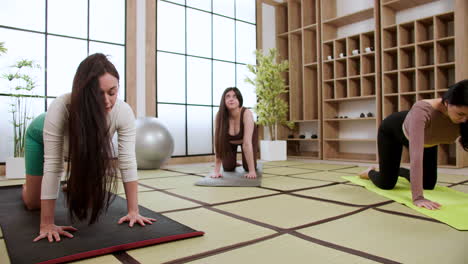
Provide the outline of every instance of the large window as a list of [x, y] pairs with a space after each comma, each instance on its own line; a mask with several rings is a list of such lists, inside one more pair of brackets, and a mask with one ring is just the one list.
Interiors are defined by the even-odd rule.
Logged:
[[158, 117], [167, 125], [175, 140], [174, 156], [204, 155], [213, 153], [213, 135], [214, 119], [219, 107], [221, 96], [225, 88], [235, 86], [241, 90], [244, 100], [244, 107], [253, 107], [256, 101], [255, 88], [244, 81], [249, 74], [245, 64], [255, 64], [256, 34], [255, 0], [174, 0], [170, 1], [158, 0], [157, 7], [157, 107]]
[[[88, 55], [99, 52], [109, 55], [109, 59], [114, 63], [120, 75], [120, 98], [125, 100], [125, 64], [126, 34], [125, 30], [126, 12], [126, 0], [75, 0], [71, 1], [55, 0], [16, 0], [12, 1], [3, 1], [0, 10], [0, 42], [4, 42], [8, 52], [0, 57], [0, 73], [7, 73], [10, 66], [20, 59], [28, 59], [33, 60], [41, 65], [41, 69], [31, 73], [34, 77], [38, 86], [33, 93], [44, 98], [33, 98], [31, 108], [33, 115], [37, 115], [47, 110], [47, 107], [55, 97], [71, 91], [73, 77], [80, 62]], [[0, 162], [4, 162], [13, 152], [13, 132], [9, 110], [9, 104], [13, 93], [6, 80], [0, 80], [0, 135]]]

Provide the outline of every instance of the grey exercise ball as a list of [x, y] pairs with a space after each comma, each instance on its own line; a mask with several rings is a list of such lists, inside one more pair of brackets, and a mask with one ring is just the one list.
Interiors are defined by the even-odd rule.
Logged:
[[136, 156], [138, 169], [158, 169], [166, 161], [170, 158], [174, 150], [174, 140], [168, 129], [156, 118], [152, 117], [141, 117], [136, 120]]

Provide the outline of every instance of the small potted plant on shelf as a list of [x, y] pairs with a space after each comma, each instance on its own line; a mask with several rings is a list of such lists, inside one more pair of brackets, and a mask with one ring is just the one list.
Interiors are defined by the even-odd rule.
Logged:
[[257, 103], [254, 108], [257, 115], [257, 124], [267, 127], [270, 135], [270, 140], [262, 140], [260, 144], [261, 160], [287, 160], [286, 140], [278, 140], [278, 125], [284, 125], [293, 128], [295, 124], [287, 120], [288, 110], [288, 103], [284, 100], [282, 95], [287, 93], [285, 85], [285, 81], [281, 74], [288, 70], [289, 64], [287, 60], [277, 63], [278, 53], [276, 49], [270, 49], [267, 54], [263, 54], [262, 50], [255, 51], [257, 61], [257, 65], [247, 65], [249, 71], [254, 74], [255, 78], [246, 78], [246, 82], [250, 83], [256, 87]]
[[10, 89], [10, 94], [9, 96], [11, 99], [9, 111], [11, 115], [11, 121], [13, 129], [13, 157], [8, 157], [6, 160], [6, 178], [25, 178], [25, 172], [24, 158], [25, 150], [25, 142], [26, 130], [30, 121], [34, 118], [31, 112], [31, 99], [34, 97], [41, 97], [33, 95], [33, 90], [37, 85], [32, 76], [33, 70], [41, 67], [32, 60], [23, 59], [16, 62], [14, 65], [10, 66], [10, 72], [4, 74], [0, 77], [6, 80]]

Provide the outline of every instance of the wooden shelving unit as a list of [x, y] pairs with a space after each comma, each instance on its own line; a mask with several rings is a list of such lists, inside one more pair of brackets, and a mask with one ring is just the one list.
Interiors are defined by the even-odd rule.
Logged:
[[[289, 118], [296, 123], [296, 127], [293, 131], [283, 127], [279, 133], [279, 138], [288, 141], [288, 156], [318, 159], [322, 158], [320, 125], [321, 115], [321, 92], [320, 85], [321, 81], [320, 46], [321, 29], [320, 24], [320, 0], [292, 0], [276, 5], [276, 42], [281, 58], [289, 60], [290, 66], [289, 72], [284, 77], [287, 83], [288, 93], [283, 99], [289, 102]], [[301, 135], [308, 138], [301, 139]], [[312, 134], [318, 138], [311, 138]]]
[[[352, 13], [341, 15], [337, 14], [337, 0], [286, 0], [282, 3], [275, 3], [276, 13], [276, 42], [281, 58], [289, 60], [291, 69], [284, 75], [289, 93], [283, 97], [290, 103], [289, 117], [298, 127], [292, 131], [286, 128], [281, 129], [280, 138], [288, 141], [288, 156], [292, 157], [369, 162], [377, 162], [377, 147], [376, 136], [381, 120], [393, 112], [407, 110], [418, 100], [441, 97], [450, 85], [468, 77], [468, 68], [464, 64], [468, 59], [468, 0], [455, 0], [455, 7], [452, 12], [442, 13], [397, 24], [397, 13], [439, 0], [374, 0], [374, 5]], [[452, 144], [439, 147], [439, 166], [464, 167], [468, 166], [468, 156], [461, 148]], [[367, 32], [356, 32], [352, 34], [343, 34], [342, 27], [374, 18], [374, 28]], [[356, 146], [362, 153], [349, 152], [350, 146]], [[406, 151], [403, 155], [403, 162], [410, 162]], [[351, 129], [357, 133], [347, 133]], [[312, 139], [311, 134], [318, 136]], [[370, 51], [366, 47], [373, 47]]]
[[[437, 98], [441, 97], [449, 86], [460, 80], [468, 78], [468, 68], [465, 64], [468, 59], [467, 26], [468, 3], [464, 0], [456, 0], [454, 11], [402, 23], [396, 25], [396, 16], [397, 12], [435, 1], [423, 0], [414, 1], [392, 0], [383, 0], [381, 6], [382, 71], [382, 108], [383, 118], [397, 111], [409, 110], [414, 103], [419, 100]], [[461, 148], [455, 144], [439, 146], [438, 159], [438, 166], [457, 167], [464, 167], [468, 165], [468, 156]], [[402, 162], [409, 162], [408, 152], [404, 151]]]
[[[322, 0], [322, 72], [323, 138], [323, 160], [339, 160], [369, 162], [377, 162], [376, 132], [381, 119], [380, 104], [380, 42], [379, 25], [379, 1], [374, 1], [374, 6], [357, 12], [340, 16], [337, 15], [336, 0]], [[344, 37], [338, 37], [339, 28], [346, 25], [366, 20], [375, 19], [374, 29], [368, 32], [364, 32]], [[352, 127], [365, 127], [367, 135], [356, 138], [343, 134], [344, 130], [352, 129]], [[362, 118], [360, 114], [350, 113], [354, 116], [347, 116], [347, 109], [349, 104], [357, 104], [364, 105], [366, 110]], [[360, 148], [366, 145], [365, 149], [372, 149], [367, 153], [358, 153], [347, 151], [345, 146], [351, 144]], [[366, 116], [370, 112], [372, 116]]]

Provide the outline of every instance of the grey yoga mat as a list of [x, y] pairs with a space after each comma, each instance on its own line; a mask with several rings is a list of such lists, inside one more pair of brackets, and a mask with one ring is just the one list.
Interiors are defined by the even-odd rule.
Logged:
[[202, 186], [225, 187], [257, 187], [261, 185], [262, 173], [263, 169], [261, 164], [257, 164], [257, 178], [251, 179], [244, 177], [247, 172], [241, 167], [243, 166], [236, 167], [235, 171], [230, 172], [222, 171], [223, 177], [219, 178], [211, 178], [211, 176], [207, 176], [196, 182], [195, 185]]

